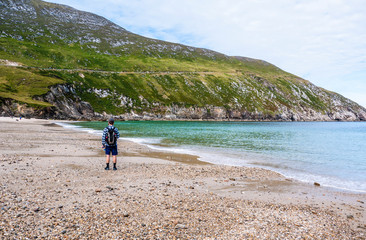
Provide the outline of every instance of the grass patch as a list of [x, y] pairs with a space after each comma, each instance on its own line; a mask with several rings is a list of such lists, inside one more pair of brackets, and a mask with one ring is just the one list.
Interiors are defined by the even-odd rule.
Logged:
[[33, 97], [45, 94], [49, 91], [49, 87], [53, 85], [58, 84], [64, 83], [64, 81], [60, 79], [42, 76], [38, 74], [22, 69], [17, 68], [0, 66], [0, 97], [13, 99], [17, 101], [29, 104], [41, 106], [52, 106], [51, 104], [33, 99]]

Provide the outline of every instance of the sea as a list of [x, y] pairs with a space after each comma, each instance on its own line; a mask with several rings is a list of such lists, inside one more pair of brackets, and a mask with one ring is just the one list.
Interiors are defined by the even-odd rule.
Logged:
[[[324, 186], [355, 192], [366, 192], [366, 122], [228, 122], [190, 121], [118, 121], [114, 124], [120, 131], [121, 138], [148, 146], [154, 149], [197, 155], [201, 161], [217, 164], [236, 166], [242, 166], [259, 167], [275, 171], [282, 174], [286, 177], [309, 183], [317, 182]], [[95, 134], [101, 135], [104, 128], [107, 124], [106, 122], [76, 122], [71, 124], [62, 124], [66, 127], [75, 128]]]

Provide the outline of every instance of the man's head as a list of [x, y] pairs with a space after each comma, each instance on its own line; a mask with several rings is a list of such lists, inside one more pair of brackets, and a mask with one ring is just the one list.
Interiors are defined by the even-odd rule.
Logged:
[[108, 122], [110, 125], [114, 125], [114, 119], [112, 118], [111, 117], [108, 121]]

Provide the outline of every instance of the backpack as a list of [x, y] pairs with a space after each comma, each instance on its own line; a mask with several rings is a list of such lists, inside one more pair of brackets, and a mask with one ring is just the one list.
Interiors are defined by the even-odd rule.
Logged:
[[108, 131], [106, 135], [106, 139], [105, 139], [107, 144], [110, 146], [115, 146], [116, 144], [116, 135], [114, 129], [115, 131], [115, 127], [111, 128], [108, 128]]

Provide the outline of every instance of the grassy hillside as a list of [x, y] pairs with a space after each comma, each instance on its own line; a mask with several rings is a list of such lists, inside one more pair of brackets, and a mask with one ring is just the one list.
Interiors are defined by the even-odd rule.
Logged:
[[[270, 64], [264, 64], [260, 61], [243, 61], [233, 58], [220, 58], [213, 60], [202, 57], [179, 58], [155, 57], [145, 55], [119, 56], [99, 53], [94, 50], [79, 44], [63, 44], [57, 45], [44, 41], [33, 42], [23, 41], [2, 37], [0, 41], [0, 52], [1, 58], [21, 63], [26, 66], [36, 67], [44, 70], [26, 69], [19, 69], [3, 67], [2, 74], [10, 78], [11, 73], [17, 73], [14, 77], [27, 79], [31, 76], [46, 76], [37, 79], [44, 84], [38, 85], [33, 85], [29, 88], [21, 86], [29, 82], [17, 81], [18, 87], [24, 89], [16, 94], [7, 92], [8, 88], [3, 87], [1, 97], [7, 97], [26, 103], [33, 104], [37, 102], [31, 98], [46, 93], [46, 88], [58, 83], [72, 83], [78, 86], [78, 93], [83, 101], [90, 102], [96, 111], [116, 114], [128, 111], [128, 107], [118, 107], [117, 100], [111, 96], [103, 100], [104, 104], [99, 105], [95, 95], [86, 90], [91, 89], [104, 89], [117, 95], [124, 95], [136, 102], [134, 106], [145, 111], [149, 106], [141, 104], [140, 95], [150, 103], [157, 102], [167, 105], [173, 104], [205, 106], [203, 105], [230, 106], [239, 101], [241, 109], [245, 106], [248, 110], [268, 111], [272, 112], [276, 110], [272, 102], [262, 103], [260, 97], [249, 91], [243, 96], [232, 87], [235, 82], [240, 86], [247, 84], [251, 88], [259, 89], [264, 86], [257, 82], [258, 78], [264, 83], [276, 86], [284, 92], [289, 91], [287, 84], [297, 84], [305, 81], [295, 76], [285, 72]], [[131, 72], [128, 74], [83, 72], [82, 69], [89, 70], [119, 72]], [[52, 69], [74, 69], [74, 74], [67, 71], [55, 71]], [[85, 75], [84, 79], [79, 77], [78, 70]], [[279, 101], [283, 103], [288, 102], [284, 96]], [[47, 105], [47, 103], [38, 103], [42, 105]], [[254, 83], [251, 78], [257, 79]]]
[[[90, 103], [95, 111], [113, 114], [122, 114], [132, 110], [136, 112], [149, 111], [158, 112], [161, 105], [173, 105], [185, 107], [204, 107], [209, 105], [248, 111], [257, 111], [273, 115], [279, 110], [278, 106], [284, 105], [290, 107], [297, 102], [320, 111], [325, 111], [329, 109], [318, 97], [308, 90], [299, 82], [291, 82], [279, 77], [272, 83], [251, 73], [225, 73], [221, 72], [207, 73], [108, 73], [77, 71], [58, 71], [50, 70], [22, 69], [2, 67], [7, 70], [1, 72], [11, 74], [12, 78], [4, 76], [7, 81], [7, 86], [14, 86], [14, 95], [10, 97], [22, 102], [35, 104], [31, 97], [21, 98], [25, 95], [41, 95], [47, 93], [47, 86], [62, 83], [73, 86], [77, 94], [82, 100]], [[291, 92], [294, 87], [306, 93], [306, 98], [299, 98]], [[0, 96], [9, 98], [9, 87], [1, 90], [2, 92]], [[30, 79], [23, 82], [19, 79]], [[35, 77], [38, 82], [32, 82]], [[22, 86], [28, 85], [29, 89]], [[12, 75], [15, 71], [17, 74]]]
[[30, 42], [25, 40], [21, 41], [8, 37], [2, 37], [0, 40], [0, 58], [22, 63], [27, 66], [43, 68], [68, 69], [84, 69], [110, 71], [144, 72], [148, 71], [157, 72], [166, 71], [177, 72], [222, 72], [226, 73], [245, 72], [262, 75], [271, 79], [281, 76], [287, 76], [295, 79], [295, 77], [287, 73], [272, 65], [268, 65], [253, 61], [244, 62], [233, 58], [224, 58], [213, 60], [202, 57], [190, 57], [180, 58], [177, 56], [174, 58], [161, 56], [157, 57], [146, 55], [129, 55], [119, 56], [100, 53], [83, 45], [77, 44], [62, 44], [58, 45], [52, 44], [47, 41]]
[[199, 107], [215, 106], [236, 111], [258, 113], [273, 116], [278, 115], [285, 111], [296, 111], [302, 114], [313, 111], [323, 114], [336, 111], [341, 106], [358, 109], [358, 105], [338, 95], [316, 87], [309, 82], [282, 70], [273, 65], [263, 61], [242, 57], [231, 57], [210, 50], [197, 48], [146, 38], [132, 33], [97, 15], [76, 10], [66, 6], [44, 2], [39, 0], [0, 0], [0, 64], [6, 60], [20, 63], [23, 67], [0, 66], [0, 99], [10, 99], [33, 106], [48, 107], [50, 103], [39, 100], [49, 91], [50, 87], [59, 84], [65, 84], [72, 87], [81, 101], [89, 102], [97, 113], [121, 114], [131, 112], [164, 112], [163, 106]]
[[64, 81], [60, 79], [51, 77], [45, 77], [26, 70], [1, 66], [0, 67], [0, 98], [8, 98], [13, 99], [19, 102], [26, 103], [33, 106], [38, 106], [43, 107], [52, 106], [49, 103], [41, 101], [34, 100], [33, 97], [45, 94], [49, 91], [49, 86], [64, 83]]

